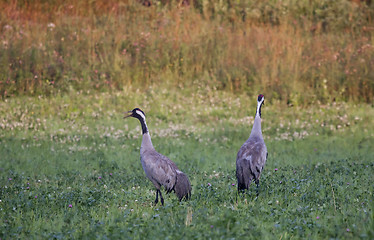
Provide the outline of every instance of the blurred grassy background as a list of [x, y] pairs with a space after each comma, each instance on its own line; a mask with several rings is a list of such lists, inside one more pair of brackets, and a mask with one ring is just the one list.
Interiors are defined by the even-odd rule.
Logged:
[[266, 95], [268, 100], [295, 105], [308, 105], [316, 102], [347, 101], [372, 103], [374, 95], [374, 49], [373, 44], [374, 18], [374, 3], [341, 0], [337, 1], [286, 0], [282, 1], [220, 1], [206, 0], [184, 1], [152, 1], [152, 5], [146, 8], [141, 1], [129, 0], [96, 0], [92, 1], [54, 0], [5, 0], [0, 2], [0, 93], [3, 99], [19, 95], [46, 96], [66, 93], [73, 90], [109, 92], [120, 90], [146, 92], [150, 88], [158, 90], [164, 89], [191, 92], [198, 88], [227, 91], [233, 93], [255, 95], [260, 92]]

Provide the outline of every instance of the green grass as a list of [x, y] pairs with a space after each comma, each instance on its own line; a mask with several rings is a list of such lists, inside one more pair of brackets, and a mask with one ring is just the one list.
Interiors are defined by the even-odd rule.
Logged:
[[[53, 98], [14, 98], [0, 103], [1, 114], [0, 151], [0, 235], [2, 239], [65, 238], [130, 238], [134, 239], [155, 238], [263, 238], [267, 239], [294, 238], [335, 238], [344, 239], [359, 238], [370, 239], [374, 237], [373, 200], [373, 184], [371, 180], [374, 168], [373, 107], [365, 104], [356, 105], [344, 103], [304, 108], [284, 106], [280, 104], [266, 104], [263, 108], [263, 130], [269, 153], [269, 157], [260, 182], [260, 193], [257, 199], [254, 185], [245, 195], [237, 196], [235, 173], [235, 159], [237, 151], [249, 135], [253, 118], [256, 98], [243, 95], [231, 95], [224, 92], [214, 92], [207, 94], [202, 90], [192, 95], [181, 92], [161, 92], [143, 97], [133, 93], [121, 92], [117, 94], [90, 94], [76, 93]], [[155, 148], [172, 159], [189, 177], [193, 187], [191, 201], [180, 203], [174, 194], [165, 195], [165, 206], [153, 206], [155, 192], [152, 185], [143, 172], [139, 158], [141, 132], [138, 121], [134, 119], [122, 119], [123, 113], [138, 105], [147, 113], [147, 121]], [[188, 108], [183, 106], [183, 102], [190, 103]]]

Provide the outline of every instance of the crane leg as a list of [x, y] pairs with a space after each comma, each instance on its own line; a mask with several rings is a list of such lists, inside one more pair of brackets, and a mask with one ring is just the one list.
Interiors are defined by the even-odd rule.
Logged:
[[157, 205], [158, 201], [158, 194], [159, 190], [157, 188], [156, 191], [156, 198], [154, 202], [155, 205]]
[[161, 204], [164, 205], [164, 199], [160, 190], [158, 189], [156, 189], [156, 198], [154, 202], [154, 203], [156, 206], [159, 200], [158, 199], [158, 195], [160, 195], [161, 200]]
[[160, 195], [161, 200], [161, 204], [164, 205], [164, 199], [160, 190], [158, 190]]

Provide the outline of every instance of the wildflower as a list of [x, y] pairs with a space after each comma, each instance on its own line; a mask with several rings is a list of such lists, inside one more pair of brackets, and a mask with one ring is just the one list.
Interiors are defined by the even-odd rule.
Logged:
[[5, 31], [6, 30], [10, 30], [14, 28], [13, 27], [7, 24], [7, 25], [4, 26]]
[[35, 199], [37, 199], [37, 195], [36, 194]]
[[348, 232], [351, 230], [348, 228], [345, 230]]
[[316, 217], [317, 221], [320, 217], [318, 216]]
[[112, 176], [112, 173], [108, 174], [111, 176]]
[[211, 225], [210, 224], [210, 228], [213, 228], [215, 226]]
[[274, 171], [278, 171], [278, 168], [275, 168]]
[[69, 208], [72, 208], [72, 204], [69, 204]]
[[211, 185], [212, 187], [211, 183], [208, 183], [209, 188]]
[[48, 25], [48, 28], [53, 28], [51, 29], [55, 28], [55, 24], [53, 23], [48, 23], [47, 27]]
[[235, 183], [232, 183], [232, 186], [235, 186]]
[[103, 177], [99, 176], [98, 179], [101, 179]]
[[8, 178], [9, 181], [13, 180], [11, 179], [13, 178]]

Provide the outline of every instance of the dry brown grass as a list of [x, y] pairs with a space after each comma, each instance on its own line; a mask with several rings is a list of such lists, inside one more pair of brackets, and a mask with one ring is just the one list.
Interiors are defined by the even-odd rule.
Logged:
[[[150, 86], [193, 89], [198, 82], [213, 89], [221, 89], [234, 92], [263, 93], [271, 99], [283, 101], [292, 104], [307, 104], [315, 101], [350, 100], [372, 102], [374, 94], [374, 77], [372, 69], [374, 64], [374, 51], [372, 33], [372, 8], [343, 1], [342, 7], [331, 5], [343, 16], [333, 15], [328, 11], [320, 13], [318, 4], [313, 5], [317, 14], [308, 11], [305, 18], [299, 13], [302, 9], [290, 5], [284, 6], [278, 3], [273, 6], [265, 1], [258, 6], [238, 4], [230, 7], [225, 3], [215, 4], [208, 1], [196, 1], [195, 7], [182, 7], [176, 4], [143, 6], [136, 1], [39, 1], [4, 1], [0, 3], [2, 14], [0, 18], [1, 43], [0, 92], [3, 98], [19, 94], [50, 94], [71, 89], [96, 89], [102, 91], [121, 89], [131, 86], [146, 89]], [[286, 9], [283, 15], [279, 9]]]

